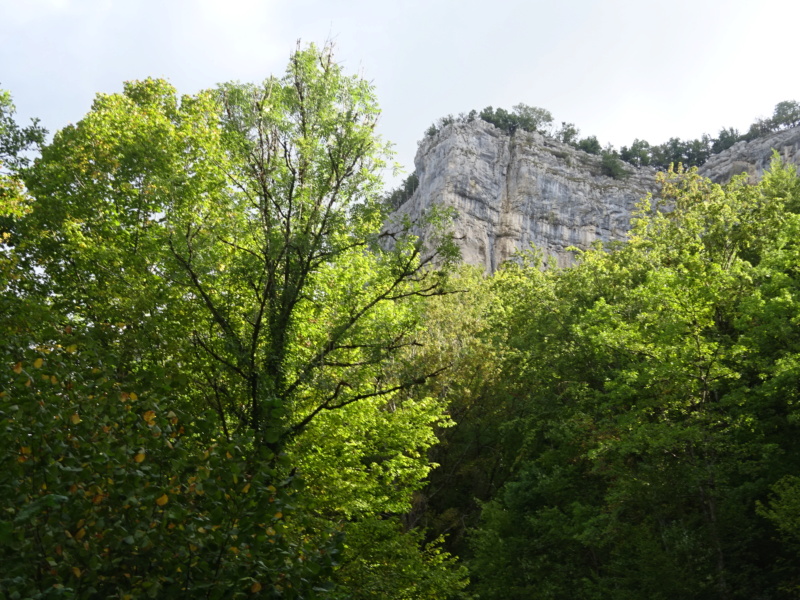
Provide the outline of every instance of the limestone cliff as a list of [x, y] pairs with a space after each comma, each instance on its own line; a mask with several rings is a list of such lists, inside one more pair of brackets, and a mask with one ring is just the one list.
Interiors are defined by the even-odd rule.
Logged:
[[419, 185], [413, 196], [397, 212], [415, 219], [429, 206], [436, 203], [455, 209], [454, 233], [459, 238], [464, 262], [482, 267], [490, 273], [517, 251], [529, 248], [531, 244], [541, 249], [549, 264], [568, 266], [572, 259], [568, 247], [586, 248], [596, 241], [621, 240], [628, 229], [631, 213], [639, 199], [655, 189], [653, 169], [630, 169], [632, 175], [624, 180], [616, 180], [601, 174], [600, 157], [588, 154], [538, 134], [518, 131], [511, 137], [483, 120], [448, 125], [436, 135], [420, 143], [415, 162]]
[[[464, 262], [482, 267], [490, 273], [518, 250], [535, 246], [541, 250], [549, 265], [568, 266], [573, 260], [569, 247], [587, 248], [597, 241], [624, 240], [636, 203], [650, 192], [656, 193], [655, 169], [626, 166], [629, 176], [619, 180], [601, 174], [601, 159], [535, 133], [520, 131], [510, 136], [482, 120], [467, 123], [455, 123], [444, 128], [436, 135], [421, 142], [414, 162], [420, 185], [414, 194], [396, 213], [396, 218], [407, 214], [413, 221], [434, 203], [455, 209], [454, 233], [458, 237]], [[741, 142], [709, 161], [701, 172], [719, 182], [745, 170], [757, 176], [769, 163], [771, 148], [775, 147], [790, 161], [800, 163], [800, 127], [774, 134], [749, 143]]]
[[734, 176], [745, 172], [749, 174], [752, 181], [756, 181], [770, 164], [772, 158], [773, 150], [777, 150], [783, 160], [796, 165], [800, 165], [800, 126], [790, 129], [780, 131], [761, 137], [749, 142], [741, 141], [722, 153], [712, 156], [699, 170], [700, 174], [719, 183], [726, 183]]

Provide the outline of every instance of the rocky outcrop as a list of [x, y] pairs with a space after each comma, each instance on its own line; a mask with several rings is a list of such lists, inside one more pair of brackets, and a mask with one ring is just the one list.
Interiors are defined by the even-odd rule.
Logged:
[[[458, 239], [464, 262], [482, 267], [487, 272], [492, 272], [516, 252], [534, 246], [541, 251], [546, 264], [561, 267], [572, 264], [574, 254], [569, 247], [585, 249], [597, 242], [624, 240], [636, 203], [648, 194], [657, 192], [654, 169], [625, 166], [629, 176], [616, 180], [602, 173], [601, 159], [535, 133], [520, 131], [510, 136], [480, 119], [467, 123], [454, 123], [420, 143], [415, 162], [419, 185], [415, 193], [395, 214], [395, 218], [409, 217], [416, 222], [433, 205], [452, 207], [455, 212], [453, 230]], [[746, 171], [756, 177], [770, 164], [771, 148], [776, 148], [788, 160], [800, 164], [800, 127], [747, 143], [741, 142], [707, 162], [701, 173], [723, 183], [733, 175]]]
[[538, 134], [518, 131], [511, 137], [483, 120], [448, 125], [436, 135], [421, 142], [415, 162], [419, 185], [415, 193], [397, 212], [397, 216], [408, 215], [414, 221], [432, 204], [455, 208], [454, 232], [459, 241], [464, 262], [482, 267], [490, 273], [516, 252], [534, 245], [541, 250], [548, 265], [567, 266], [573, 261], [569, 247], [587, 248], [597, 241], [606, 242], [623, 239], [637, 201], [655, 189], [653, 169], [630, 169], [631, 175], [623, 180], [616, 180], [601, 174], [601, 159]]
[[748, 173], [752, 182], [756, 181], [769, 166], [775, 149], [785, 162], [800, 165], [800, 126], [761, 137], [749, 142], [741, 141], [722, 153], [712, 156], [699, 170], [700, 174], [718, 183], [726, 183], [733, 177], [742, 173]]

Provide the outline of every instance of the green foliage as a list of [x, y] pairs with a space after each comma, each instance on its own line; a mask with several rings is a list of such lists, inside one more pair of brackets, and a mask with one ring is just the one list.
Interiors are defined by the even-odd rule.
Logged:
[[39, 125], [38, 120], [34, 119], [29, 126], [21, 128], [14, 119], [15, 108], [10, 93], [0, 88], [0, 165], [14, 169], [26, 166], [29, 162], [29, 158], [22, 154], [26, 151], [37, 148], [43, 144], [47, 131]]
[[[5, 369], [0, 407], [3, 474], [0, 480], [0, 493], [4, 500], [0, 532], [0, 558], [4, 564], [0, 587], [8, 597], [205, 597], [217, 598], [248, 597], [255, 586], [281, 597], [308, 597], [305, 582], [331, 570], [337, 549], [331, 536], [324, 546], [315, 546], [303, 533], [303, 515], [293, 513], [298, 483], [282, 478], [270, 462], [248, 450], [250, 443], [246, 438], [219, 439], [215, 415], [187, 414], [170, 399], [181, 390], [180, 377], [135, 382], [119, 378], [117, 357], [93, 336], [82, 336], [78, 327], [67, 326], [66, 331], [49, 331], [56, 343], [21, 352], [4, 352]], [[8, 358], [18, 361], [8, 368]]]
[[635, 139], [630, 148], [626, 146], [623, 146], [620, 151], [620, 158], [626, 162], [638, 167], [643, 166], [648, 166], [650, 163], [650, 144], [643, 140]]
[[434, 536], [447, 535], [445, 547], [459, 557], [470, 551], [466, 542], [467, 528], [477, 525], [480, 510], [478, 502], [489, 500], [502, 485], [514, 453], [502, 442], [510, 440], [503, 428], [509, 409], [499, 379], [499, 369], [505, 348], [501, 340], [489, 332], [489, 317], [494, 313], [500, 321], [506, 307], [501, 305], [497, 290], [503, 277], [486, 278], [480, 269], [464, 266], [451, 279], [451, 293], [437, 298], [427, 305], [425, 313], [426, 330], [419, 347], [415, 347], [408, 357], [406, 367], [411, 373], [427, 366], [445, 369], [440, 376], [425, 383], [422, 389], [427, 395], [448, 400], [449, 413], [457, 425], [439, 431], [440, 443], [430, 449], [430, 457], [439, 466], [428, 475], [428, 485], [417, 494], [407, 520], [410, 524], [420, 524]]
[[519, 128], [525, 131], [545, 133], [549, 132], [549, 128], [553, 120], [551, 113], [545, 109], [529, 106], [521, 103], [514, 106], [511, 113], [502, 108], [494, 109], [490, 105], [479, 112], [479, 118], [492, 124], [506, 133], [511, 134]]
[[398, 188], [387, 194], [385, 201], [389, 207], [390, 210], [396, 210], [407, 201], [408, 201], [419, 186], [419, 180], [416, 171], [414, 171], [404, 179]]
[[581, 150], [590, 154], [600, 154], [602, 150], [600, 143], [596, 137], [597, 136], [589, 136], [589, 137], [582, 139], [578, 141], [576, 147]]
[[[405, 223], [383, 229], [386, 210], [378, 175], [387, 151], [373, 132], [379, 110], [369, 83], [344, 74], [328, 49], [312, 47], [295, 52], [284, 75], [258, 85], [234, 84], [180, 99], [171, 85], [157, 79], [127, 83], [122, 94], [99, 95], [85, 119], [60, 131], [24, 176], [30, 199], [20, 190], [3, 207], [4, 226], [2, 348], [8, 381], [3, 381], [0, 525], [4, 570], [0, 587], [14, 596], [149, 597], [348, 597], [374, 573], [346, 548], [367, 547], [360, 530], [381, 517], [393, 525], [368, 547], [374, 560], [388, 565], [398, 549], [425, 581], [423, 598], [444, 598], [464, 586], [464, 575], [451, 558], [397, 524], [431, 467], [426, 453], [435, 441], [434, 429], [448, 424], [444, 402], [410, 392], [437, 370], [404, 371], [396, 362], [421, 334], [421, 316], [427, 299], [442, 292], [452, 245], [443, 233], [438, 246], [421, 248]], [[428, 227], [443, 229], [446, 218], [432, 213]]]
[[777, 129], [790, 128], [800, 125], [800, 104], [796, 101], [784, 101], [777, 104], [775, 107], [772, 119], [772, 126]]
[[553, 120], [552, 114], [545, 109], [531, 106], [521, 103], [513, 106], [513, 113], [516, 118], [517, 126], [525, 131], [545, 133], [550, 131]]
[[[470, 122], [478, 118], [493, 125], [511, 136], [517, 129], [530, 132], [536, 132], [552, 137], [552, 126], [553, 118], [550, 112], [544, 109], [520, 103], [514, 106], [511, 112], [501, 108], [495, 109], [490, 105], [479, 112], [472, 110], [467, 114], [462, 113], [455, 118], [452, 114], [441, 118], [426, 130], [425, 136], [429, 138], [434, 136], [443, 128], [454, 123], [465, 123]], [[567, 128], [565, 135], [569, 136], [578, 135], [572, 124], [561, 124], [565, 126], [568, 125], [573, 129]]]
[[614, 179], [624, 179], [629, 176], [629, 172], [623, 166], [618, 154], [610, 148], [606, 148], [601, 154], [601, 172], [605, 175]]
[[563, 122], [562, 120], [561, 127], [555, 132], [555, 138], [562, 143], [573, 145], [577, 142], [580, 131], [573, 123]]
[[717, 154], [729, 148], [742, 139], [742, 137], [736, 128], [722, 128], [717, 137], [712, 141], [711, 154]]
[[[426, 544], [417, 530], [403, 535], [401, 526], [396, 519], [375, 517], [355, 524], [350, 529], [347, 544], [343, 552], [341, 568], [337, 572], [337, 577], [347, 594], [346, 598], [354, 600], [449, 600], [467, 585], [466, 567], [459, 567], [448, 553], [441, 550], [441, 538]], [[421, 545], [424, 551], [419, 551]]]
[[796, 413], [798, 349], [791, 323], [797, 318], [796, 294], [797, 226], [798, 181], [795, 173], [776, 162], [761, 184], [751, 187], [738, 180], [723, 189], [689, 172], [663, 175], [660, 207], [644, 203], [628, 242], [612, 252], [586, 251], [579, 265], [563, 272], [513, 268], [507, 277], [507, 309], [497, 331], [509, 346], [499, 379], [507, 383], [495, 397], [505, 399], [505, 445], [514, 457], [511, 478], [483, 509], [482, 522], [473, 535], [472, 575], [481, 598], [720, 598], [785, 597], [796, 585], [797, 541], [775, 544], [776, 526], [788, 535], [793, 531], [795, 479], [800, 460]]

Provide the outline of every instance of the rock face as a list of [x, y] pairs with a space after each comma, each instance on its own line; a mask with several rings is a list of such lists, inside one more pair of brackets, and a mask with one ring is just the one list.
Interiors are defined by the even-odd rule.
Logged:
[[796, 165], [800, 165], [800, 127], [795, 127], [758, 138], [749, 142], [741, 141], [722, 153], [712, 156], [699, 170], [700, 174], [719, 183], [726, 183], [734, 176], [745, 172], [749, 174], [751, 181], [756, 181], [769, 166], [772, 158], [773, 149], [777, 151], [783, 160]]
[[541, 250], [548, 264], [567, 267], [572, 261], [571, 246], [586, 248], [597, 241], [605, 242], [623, 239], [637, 201], [655, 189], [654, 169], [629, 169], [632, 175], [624, 180], [615, 180], [601, 174], [601, 159], [535, 133], [520, 131], [511, 136], [481, 120], [450, 125], [421, 143], [415, 161], [419, 185], [415, 193], [396, 213], [416, 219], [432, 204], [455, 208], [454, 232], [459, 241], [464, 262], [482, 267], [490, 273], [519, 250], [529, 249], [532, 244]]
[[[637, 202], [648, 194], [656, 192], [655, 169], [625, 166], [630, 176], [617, 180], [602, 174], [601, 159], [535, 133], [520, 131], [510, 136], [480, 119], [467, 123], [455, 123], [444, 128], [436, 135], [421, 142], [415, 161], [419, 187], [411, 198], [397, 210], [395, 217], [409, 216], [414, 221], [433, 205], [455, 208], [454, 234], [459, 238], [463, 261], [492, 272], [516, 252], [535, 246], [543, 253], [546, 264], [562, 267], [570, 265], [574, 258], [568, 247], [587, 248], [597, 241], [606, 242], [624, 239]], [[800, 164], [800, 127], [746, 143], [741, 142], [707, 162], [701, 173], [717, 181], [725, 181], [733, 175], [746, 171], [756, 177], [768, 166], [772, 148], [777, 148], [787, 160]]]

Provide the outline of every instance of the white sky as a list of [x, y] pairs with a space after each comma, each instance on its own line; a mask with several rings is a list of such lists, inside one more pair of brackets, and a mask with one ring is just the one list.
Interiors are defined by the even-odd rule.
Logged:
[[95, 92], [120, 92], [123, 81], [151, 76], [168, 78], [182, 93], [192, 93], [226, 80], [260, 81], [270, 74], [281, 74], [298, 39], [319, 44], [334, 39], [339, 59], [350, 73], [359, 73], [374, 83], [382, 107], [381, 134], [396, 145], [396, 160], [410, 172], [417, 143], [426, 128], [439, 117], [489, 106], [509, 108], [520, 102], [550, 110], [557, 121], [575, 122], [583, 136], [596, 135], [603, 144], [627, 145], [637, 137], [655, 144], [672, 137], [693, 138], [730, 126], [744, 130], [758, 117], [769, 117], [778, 101], [800, 99], [800, 78], [797, 73], [800, 3], [796, 0], [527, 0], [224, 0], [0, 0], [0, 87], [11, 90], [21, 121], [37, 115], [51, 132], [80, 119], [89, 109]]

